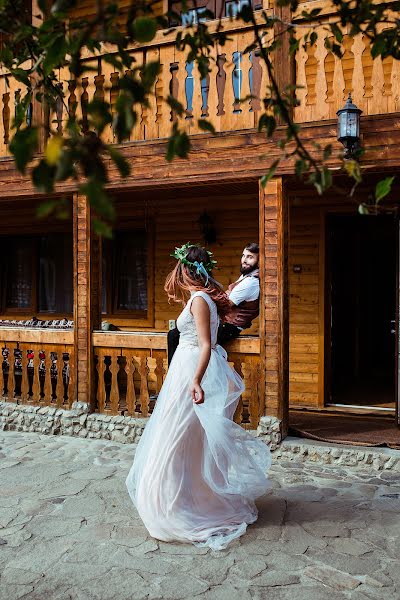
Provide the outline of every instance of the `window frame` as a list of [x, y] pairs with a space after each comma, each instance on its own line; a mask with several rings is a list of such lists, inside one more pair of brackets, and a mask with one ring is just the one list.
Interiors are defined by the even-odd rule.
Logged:
[[[147, 311], [116, 309], [117, 297], [116, 268], [115, 262], [117, 251], [116, 246], [112, 247], [112, 241], [110, 242], [106, 251], [109, 268], [110, 273], [106, 276], [106, 312], [101, 312], [101, 320], [106, 320], [117, 326], [154, 327], [154, 243], [155, 239], [154, 230], [154, 222], [150, 221], [144, 226], [139, 223], [135, 224], [129, 224], [125, 226], [117, 226], [114, 231], [114, 235], [138, 232], [144, 233], [146, 238], [146, 246], [147, 268], [146, 278], [147, 284]], [[103, 244], [102, 257], [104, 256], [104, 246]], [[103, 280], [103, 265], [102, 267], [102, 282]]]
[[[6, 295], [8, 283], [7, 280], [7, 270], [6, 261], [0, 261], [0, 281], [2, 289], [2, 293], [0, 296], [0, 318], [20, 320], [32, 318], [34, 316], [41, 320], [45, 320], [49, 321], [63, 318], [74, 319], [74, 307], [72, 307], [72, 312], [65, 313], [47, 312], [39, 311], [39, 284], [40, 270], [39, 266], [40, 242], [40, 238], [47, 234], [39, 233], [32, 234], [27, 233], [18, 235], [13, 234], [9, 235], [5, 234], [0, 236], [0, 240], [5, 240], [32, 239], [32, 289], [30, 302], [30, 306], [21, 308], [11, 307], [6, 307]], [[54, 232], [54, 233], [67, 234], [72, 236], [72, 232], [65, 231]], [[73, 264], [73, 255], [71, 255], [72, 266]]]

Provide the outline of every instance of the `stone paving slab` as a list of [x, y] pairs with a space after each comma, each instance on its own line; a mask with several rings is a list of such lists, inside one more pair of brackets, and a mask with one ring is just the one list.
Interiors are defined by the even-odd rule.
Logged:
[[35, 433], [0, 431], [0, 600], [172, 600], [198, 598], [209, 600], [393, 600], [400, 599], [400, 474], [370, 465], [362, 468], [333, 464], [320, 465], [303, 460], [275, 460], [271, 471], [272, 491], [258, 502], [260, 513], [258, 521], [226, 550], [219, 552], [184, 544], [165, 544], [149, 537], [126, 492], [124, 481], [134, 454], [134, 446], [110, 441], [40, 435]]

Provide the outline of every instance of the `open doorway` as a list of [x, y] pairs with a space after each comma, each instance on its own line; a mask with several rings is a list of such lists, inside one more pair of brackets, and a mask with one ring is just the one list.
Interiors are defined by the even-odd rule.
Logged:
[[392, 216], [331, 215], [327, 222], [327, 287], [326, 376], [327, 388], [326, 400], [328, 405], [350, 406], [362, 408], [373, 407], [387, 414], [395, 410], [395, 359], [396, 341], [394, 321], [396, 312], [397, 268], [397, 224]]

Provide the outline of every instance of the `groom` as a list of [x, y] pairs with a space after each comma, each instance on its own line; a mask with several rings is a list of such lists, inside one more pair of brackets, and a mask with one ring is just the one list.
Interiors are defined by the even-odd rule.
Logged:
[[[259, 315], [259, 297], [260, 293], [259, 274], [259, 247], [257, 243], [250, 243], [244, 248], [241, 259], [240, 277], [228, 287], [227, 294], [231, 303], [231, 309], [226, 318], [225, 323], [219, 326], [217, 342], [222, 345], [239, 336], [242, 330], [250, 328], [253, 321]], [[175, 328], [168, 332], [168, 365], [170, 364], [173, 355], [179, 343], [179, 330]]]

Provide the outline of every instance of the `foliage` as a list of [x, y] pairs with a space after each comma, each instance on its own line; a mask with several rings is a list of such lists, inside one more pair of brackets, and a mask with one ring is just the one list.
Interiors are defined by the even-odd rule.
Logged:
[[[0, 64], [25, 90], [16, 106], [10, 150], [20, 171], [25, 172], [29, 166], [32, 181], [37, 189], [50, 194], [59, 182], [74, 180], [79, 193], [86, 193], [97, 216], [95, 222], [99, 233], [107, 235], [115, 212], [106, 191], [109, 180], [109, 163], [113, 163], [122, 177], [129, 177], [130, 167], [117, 146], [106, 144], [101, 137], [105, 128], [111, 124], [118, 144], [128, 140], [138, 120], [141, 108], [148, 106], [160, 71], [159, 61], [136, 64], [129, 50], [136, 45], [151, 43], [159, 29], [166, 29], [174, 22], [175, 42], [178, 50], [185, 52], [187, 62], [194, 62], [202, 78], [209, 73], [215, 45], [224, 46], [227, 39], [221, 16], [203, 10], [199, 24], [180, 28], [182, 15], [172, 11], [160, 16], [155, 14], [156, 0], [132, 1], [127, 12], [122, 13], [117, 1], [96, 0], [95, 15], [79, 21], [70, 18], [77, 0], [38, 0], [40, 14], [31, 15], [24, 0], [0, 0], [0, 30], [6, 41], [0, 50]], [[259, 118], [258, 129], [279, 146], [282, 157], [270, 164], [262, 180], [263, 186], [278, 172], [281, 161], [291, 159], [296, 175], [314, 186], [320, 194], [332, 185], [332, 174], [329, 168], [332, 152], [331, 145], [305, 144], [300, 127], [292, 119], [293, 107], [297, 104], [295, 84], [282, 88], [277, 80], [274, 61], [284, 38], [289, 39], [289, 53], [294, 54], [302, 44], [315, 45], [321, 28], [319, 7], [300, 12], [299, 0], [277, 0], [275, 11], [255, 11], [246, 3], [230, 18], [250, 24], [255, 38], [244, 52], [258, 52], [267, 69], [270, 83], [262, 98], [264, 110]], [[335, 17], [323, 22], [330, 33], [325, 42], [329, 50], [341, 58], [344, 29], [351, 37], [361, 32], [369, 39], [372, 56], [400, 60], [399, 2], [374, 4], [371, 0], [329, 0]], [[63, 86], [66, 82], [78, 79], [88, 67], [83, 65], [82, 57], [101, 51], [105, 59], [119, 74], [119, 92], [114, 106], [95, 96], [87, 105], [85, 115], [78, 117], [77, 106], [66, 103]], [[175, 116], [165, 158], [187, 157], [190, 150], [190, 139], [180, 126], [180, 119], [185, 116], [184, 107], [171, 95], [165, 101]], [[55, 114], [61, 101], [68, 116], [61, 136], [50, 116], [42, 122], [31, 120], [32, 104], [42, 104], [45, 116]], [[375, 195], [376, 206], [390, 193], [393, 177], [389, 177], [378, 184]], [[356, 184], [362, 180], [358, 162], [343, 160], [343, 168]], [[197, 124], [202, 131], [215, 133], [212, 121], [202, 117]], [[55, 203], [47, 202], [41, 212], [46, 214], [55, 208]], [[189, 10], [185, 0], [182, 4], [183, 14]], [[309, 22], [313, 28], [300, 29]], [[218, 20], [210, 28], [210, 20], [214, 18]]]

